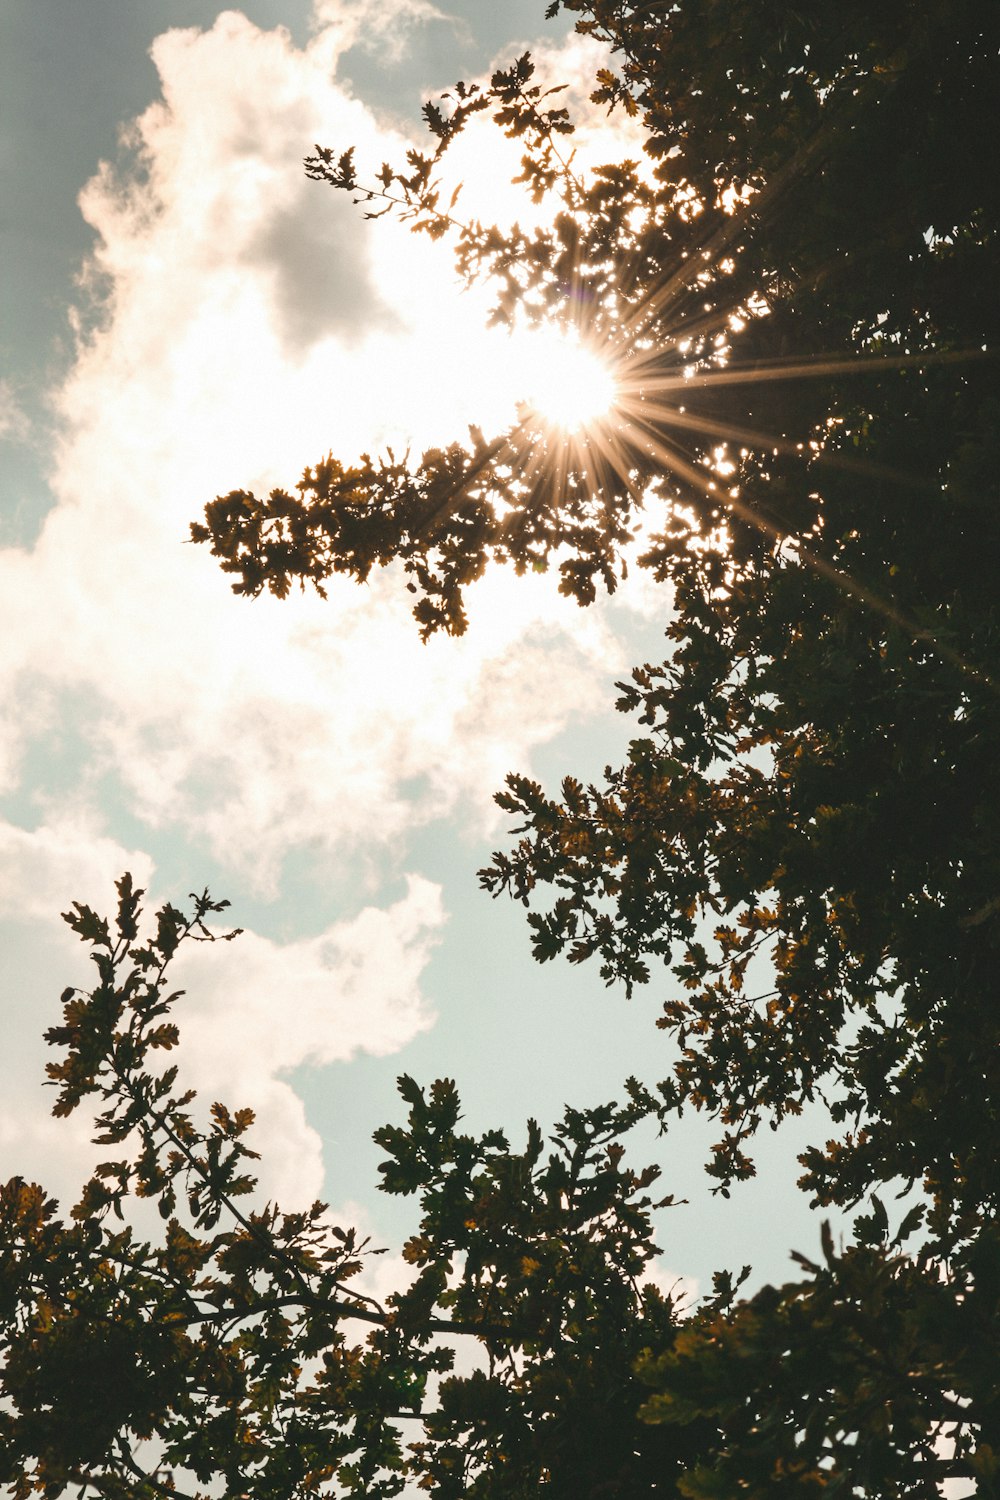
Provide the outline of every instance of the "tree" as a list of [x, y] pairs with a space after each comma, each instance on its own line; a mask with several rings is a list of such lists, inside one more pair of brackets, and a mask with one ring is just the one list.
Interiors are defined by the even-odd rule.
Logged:
[[[159, 1435], [171, 1463], [256, 1497], [322, 1492], [393, 1493], [404, 1460], [397, 1428], [451, 1358], [434, 1339], [468, 1334], [485, 1351], [485, 1370], [445, 1380], [407, 1461], [428, 1489], [447, 1495], [936, 1496], [943, 1477], [972, 1477], [983, 1496], [999, 1491], [1000, 1419], [994, 1364], [1000, 1296], [997, 961], [1000, 908], [997, 801], [998, 695], [998, 182], [978, 165], [997, 130], [999, 12], [984, 0], [799, 11], [775, 2], [745, 13], [725, 0], [564, 0], [579, 25], [612, 48], [594, 98], [643, 120], [647, 156], [578, 178], [561, 149], [572, 124], [524, 59], [425, 111], [434, 146], [365, 183], [350, 153], [319, 147], [307, 170], [378, 211], [396, 206], [420, 232], [454, 235], [461, 268], [497, 281], [497, 317], [571, 322], [617, 373], [616, 407], [573, 442], [525, 408], [511, 432], [403, 461], [320, 462], [292, 493], [221, 496], [194, 528], [246, 595], [394, 563], [405, 569], [422, 633], [464, 629], [463, 590], [490, 564], [559, 568], [562, 590], [582, 604], [616, 583], [642, 508], [667, 499], [668, 521], [641, 561], [664, 583], [668, 656], [622, 683], [619, 704], [643, 729], [602, 786], [565, 779], [559, 797], [516, 775], [500, 798], [520, 838], [482, 873], [485, 888], [524, 903], [538, 959], [598, 960], [609, 984], [670, 983], [660, 1025], [675, 1041], [657, 1091], [628, 1082], [623, 1106], [567, 1112], [548, 1156], [534, 1127], [521, 1154], [500, 1135], [460, 1136], [454, 1086], [402, 1083], [409, 1123], [381, 1131], [386, 1190], [420, 1192], [424, 1225], [404, 1253], [419, 1270], [412, 1291], [380, 1310], [351, 1293], [361, 1246], [320, 1215], [239, 1214], [247, 1114], [221, 1108], [201, 1127], [150, 1053], [173, 1045], [164, 975], [177, 941], [207, 936], [208, 895], [187, 920], [167, 907], [152, 943], [137, 939], [137, 895], [126, 882], [115, 933], [83, 909], [70, 918], [98, 957], [99, 987], [66, 997], [60, 1109], [98, 1093], [106, 1139], [141, 1145], [97, 1176], [65, 1227], [38, 1191], [16, 1183], [4, 1197], [7, 1479], [18, 1495], [84, 1481], [108, 1495], [162, 1492], [133, 1470], [129, 1436]], [[826, 1101], [841, 1135], [804, 1153], [802, 1185], [818, 1206], [866, 1206], [845, 1249], [824, 1232], [819, 1262], [798, 1253], [800, 1280], [741, 1299], [725, 1277], [691, 1320], [643, 1286], [653, 1174], [624, 1167], [624, 1140], [638, 1119], [706, 1109], [722, 1126], [708, 1169], [721, 1193], [752, 1172], [753, 1134], [818, 1098]], [[524, 180], [556, 205], [549, 225], [531, 234], [454, 221], [438, 182], [449, 143], [481, 111], [525, 144]], [[129, 1376], [94, 1409], [69, 1400], [64, 1373], [105, 1357], [117, 1339]], [[155, 1248], [107, 1225], [130, 1191], [158, 1200], [168, 1227]], [[349, 1343], [351, 1320], [370, 1326], [367, 1342]]]

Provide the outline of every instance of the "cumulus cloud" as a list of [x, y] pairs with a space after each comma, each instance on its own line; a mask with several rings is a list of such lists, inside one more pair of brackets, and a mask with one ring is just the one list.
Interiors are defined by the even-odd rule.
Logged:
[[57, 502], [34, 549], [0, 553], [0, 609], [7, 648], [1, 667], [0, 786], [16, 790], [25, 760], [53, 717], [80, 737], [94, 775], [109, 779], [150, 828], [179, 828], [273, 893], [283, 854], [305, 840], [331, 847], [396, 848], [408, 829], [467, 804], [473, 826], [486, 826], [491, 793], [509, 767], [528, 762], [532, 748], [602, 699], [622, 654], [599, 611], [577, 615], [546, 578], [516, 580], [497, 574], [473, 592], [473, 625], [466, 639], [420, 646], [399, 578], [382, 574], [364, 590], [342, 583], [329, 600], [235, 601], [210, 557], [181, 543], [206, 498], [233, 487], [287, 484], [329, 447], [347, 457], [389, 442], [420, 447], [462, 436], [466, 420], [497, 424], [513, 411], [519, 370], [503, 336], [482, 333], [487, 294], [456, 289], [447, 248], [416, 240], [395, 222], [367, 224], [345, 199], [304, 179], [298, 162], [316, 140], [359, 144], [359, 159], [400, 158], [406, 143], [336, 84], [334, 9], [320, 8], [323, 28], [303, 51], [281, 29], [265, 33], [231, 10], [208, 31], [170, 30], [153, 47], [163, 95], [127, 131], [124, 164], [100, 169], [80, 201], [97, 238], [88, 279], [100, 291], [99, 316], [56, 400], [63, 427], [51, 482]]
[[114, 898], [114, 882], [126, 869], [132, 872], [137, 885], [146, 885], [152, 872], [152, 860], [143, 850], [125, 848], [120, 842], [98, 829], [92, 818], [78, 812], [29, 830], [0, 819], [0, 910], [5, 920], [51, 922], [75, 901], [93, 905], [97, 909], [107, 908]]

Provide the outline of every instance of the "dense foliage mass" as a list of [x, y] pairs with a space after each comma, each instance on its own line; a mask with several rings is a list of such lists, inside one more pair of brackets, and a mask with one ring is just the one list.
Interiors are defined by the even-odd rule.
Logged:
[[[583, 604], [616, 582], [643, 509], [666, 500], [668, 520], [641, 559], [665, 585], [666, 660], [636, 669], [618, 704], [642, 725], [625, 763], [595, 787], [567, 778], [558, 797], [515, 775], [501, 797], [520, 838], [482, 873], [487, 888], [525, 903], [538, 959], [597, 960], [608, 981], [664, 986], [665, 1080], [656, 1091], [629, 1084], [622, 1107], [568, 1111], [548, 1149], [533, 1126], [520, 1154], [500, 1135], [462, 1136], [454, 1086], [401, 1083], [409, 1121], [381, 1132], [385, 1190], [420, 1194], [423, 1227], [403, 1252], [418, 1272], [411, 1289], [382, 1309], [352, 1290], [365, 1248], [322, 1216], [241, 1212], [248, 1114], [215, 1106], [206, 1126], [159, 1057], [173, 1045], [166, 971], [178, 942], [207, 936], [208, 896], [186, 917], [167, 907], [151, 942], [138, 937], [138, 896], [125, 880], [115, 928], [80, 908], [70, 918], [98, 960], [99, 986], [64, 997], [59, 1113], [97, 1096], [104, 1139], [121, 1147], [64, 1224], [39, 1189], [15, 1180], [3, 1192], [0, 1291], [5, 1367], [0, 1474], [14, 1495], [195, 1493], [221, 1477], [231, 1495], [396, 1494], [405, 1474], [442, 1497], [806, 1496], [932, 1497], [947, 1476], [1000, 1492], [1000, 1411], [995, 1354], [1000, 1306], [1000, 1023], [993, 993], [1000, 941], [998, 600], [1000, 413], [997, 386], [1000, 183], [987, 158], [998, 129], [1000, 10], [987, 0], [805, 8], [714, 0], [557, 0], [610, 49], [594, 98], [643, 122], [647, 157], [577, 177], [562, 152], [571, 122], [526, 59], [426, 111], [433, 149], [366, 181], [349, 150], [319, 149], [307, 169], [377, 211], [395, 205], [420, 231], [454, 235], [463, 271], [495, 278], [498, 318], [566, 321], [614, 367], [620, 396], [610, 413], [572, 441], [526, 407], [513, 430], [404, 462], [318, 463], [295, 492], [220, 497], [195, 529], [247, 594], [395, 563], [406, 571], [422, 632], [464, 629], [463, 591], [491, 564], [558, 568], [563, 591]], [[798, 1257], [800, 1280], [744, 1298], [726, 1279], [687, 1321], [646, 1284], [654, 1172], [627, 1168], [624, 1141], [637, 1120], [703, 1109], [722, 1126], [709, 1169], [721, 1191], [752, 1172], [753, 1133], [822, 1098], [840, 1133], [804, 1154], [802, 1183], [817, 1205], [863, 1206], [852, 1244]], [[455, 222], [437, 183], [450, 141], [480, 113], [523, 141], [528, 188], [555, 209], [537, 232]], [[167, 1227], [149, 1243], [113, 1220], [132, 1193], [158, 1203]], [[474, 1374], [447, 1374], [463, 1338], [483, 1355]], [[143, 1473], [135, 1440], [156, 1451]]]

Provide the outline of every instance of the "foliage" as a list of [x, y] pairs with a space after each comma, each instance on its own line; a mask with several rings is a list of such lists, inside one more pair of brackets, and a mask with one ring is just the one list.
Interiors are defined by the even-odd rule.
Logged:
[[886, 1244], [885, 1211], [876, 1197], [874, 1218], [882, 1218], [882, 1233], [837, 1255], [826, 1232], [822, 1267], [796, 1256], [809, 1279], [778, 1290], [768, 1286], [727, 1313], [705, 1312], [680, 1332], [671, 1348], [646, 1356], [639, 1369], [654, 1391], [643, 1413], [650, 1420], [686, 1428], [710, 1415], [720, 1421], [725, 1435], [683, 1478], [681, 1490], [693, 1500], [744, 1494], [756, 1500], [777, 1496], [834, 1493], [937, 1499], [942, 1480], [959, 1471], [978, 1481], [978, 1494], [995, 1494], [996, 1449], [975, 1432], [996, 1433], [995, 1365], [997, 1234], [991, 1227], [974, 1276], [967, 1265], [955, 1266], [953, 1280], [946, 1284], [921, 1256], [915, 1259]]
[[[500, 798], [521, 837], [481, 877], [526, 905], [538, 959], [597, 960], [609, 982], [668, 985], [660, 1027], [675, 1040], [657, 1090], [629, 1083], [625, 1106], [567, 1113], [547, 1155], [536, 1127], [519, 1154], [500, 1135], [461, 1136], [454, 1086], [401, 1084], [409, 1122], [380, 1131], [385, 1189], [420, 1194], [422, 1229], [404, 1250], [417, 1279], [383, 1310], [352, 1289], [364, 1248], [322, 1214], [242, 1213], [248, 1115], [218, 1107], [204, 1126], [154, 1055], [174, 1046], [164, 979], [173, 943], [207, 937], [208, 895], [142, 945], [130, 884], [114, 932], [82, 909], [71, 920], [97, 956], [100, 982], [89, 998], [69, 992], [55, 1073], [63, 1113], [99, 1095], [103, 1137], [126, 1153], [98, 1173], [66, 1226], [37, 1189], [14, 1182], [3, 1197], [4, 1478], [19, 1497], [84, 1481], [104, 1495], [151, 1495], [171, 1482], [136, 1476], [132, 1440], [156, 1434], [165, 1465], [253, 1496], [396, 1493], [405, 1470], [442, 1496], [932, 1496], [943, 1477], [973, 1478], [982, 1496], [999, 1492], [1000, 1426], [994, 1359], [1000, 1308], [1000, 1037], [993, 990], [1000, 941], [998, 600], [1000, 411], [996, 390], [999, 185], [983, 154], [997, 134], [1000, 11], [986, 0], [797, 9], [769, 0], [748, 17], [732, 0], [554, 0], [611, 49], [594, 98], [644, 124], [646, 157], [578, 176], [565, 152], [571, 121], [524, 59], [426, 110], [433, 147], [362, 182], [351, 153], [318, 147], [309, 174], [434, 236], [453, 235], [462, 272], [494, 279], [497, 319], [568, 323], [615, 369], [616, 406], [573, 441], [525, 407], [512, 431], [422, 456], [315, 465], [296, 491], [220, 496], [193, 530], [247, 594], [400, 564], [424, 635], [465, 628], [465, 592], [491, 563], [559, 568], [562, 592], [585, 604], [618, 580], [644, 512], [667, 514], [640, 561], [664, 584], [667, 659], [638, 667], [618, 703], [642, 725], [626, 760], [595, 787], [567, 777], [558, 796], [517, 775]], [[625, 1169], [623, 1139], [643, 1117], [669, 1125], [689, 1107], [717, 1117], [722, 1134], [708, 1167], [720, 1192], [753, 1173], [753, 1133], [821, 1099], [839, 1134], [804, 1153], [802, 1184], [817, 1205], [865, 1206], [848, 1247], [797, 1260], [800, 1279], [741, 1298], [727, 1279], [688, 1321], [647, 1288], [652, 1175]], [[523, 144], [526, 191], [555, 206], [541, 229], [507, 231], [460, 219], [441, 186], [444, 153], [475, 116], [488, 115]], [[130, 1193], [156, 1201], [167, 1226], [155, 1244], [109, 1224]], [[483, 1368], [450, 1377], [450, 1341], [479, 1347]], [[404, 1452], [403, 1413], [420, 1413], [416, 1444]], [[898, 1226], [884, 1205], [890, 1191], [909, 1196]]]
[[[154, 937], [140, 937], [141, 895], [125, 875], [114, 924], [79, 906], [65, 918], [88, 945], [99, 974], [94, 990], [63, 993], [64, 1023], [46, 1034], [65, 1054], [47, 1070], [59, 1090], [55, 1112], [67, 1116], [88, 1099], [98, 1102], [94, 1139], [121, 1152], [98, 1167], [66, 1223], [40, 1188], [15, 1177], [0, 1193], [3, 1407], [0, 1411], [0, 1478], [14, 1498], [63, 1494], [69, 1484], [108, 1497], [206, 1494], [213, 1480], [253, 1500], [324, 1493], [388, 1497], [401, 1491], [403, 1469], [442, 1496], [551, 1495], [671, 1493], [678, 1467], [695, 1452], [691, 1441], [639, 1422], [631, 1371], [643, 1347], [669, 1348], [677, 1325], [673, 1305], [642, 1278], [653, 1253], [649, 1189], [659, 1170], [629, 1171], [620, 1142], [640, 1113], [634, 1105], [567, 1112], [548, 1149], [533, 1121], [524, 1151], [513, 1151], [500, 1130], [476, 1138], [459, 1132], [460, 1101], [449, 1079], [425, 1091], [407, 1077], [399, 1079], [409, 1121], [380, 1131], [385, 1192], [420, 1195], [421, 1229], [402, 1249], [415, 1274], [411, 1285], [382, 1306], [355, 1285], [372, 1247], [330, 1220], [322, 1203], [300, 1213], [240, 1206], [255, 1184], [246, 1171], [252, 1111], [215, 1104], [200, 1124], [168, 1058], [179, 1037], [170, 1021], [169, 965], [181, 944], [220, 938], [205, 922], [227, 905], [198, 895], [188, 918], [170, 904], [159, 910]], [[406, 1456], [401, 1428], [423, 1410], [429, 1380], [443, 1376], [419, 1441]], [[469, 1373], [452, 1374], [453, 1348], [441, 1336], [468, 1340], [481, 1352]], [[140, 1232], [125, 1221], [130, 1197], [156, 1205]]]

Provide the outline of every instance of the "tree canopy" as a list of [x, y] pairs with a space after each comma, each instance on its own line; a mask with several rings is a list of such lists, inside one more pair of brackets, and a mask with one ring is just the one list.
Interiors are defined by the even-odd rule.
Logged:
[[[568, 325], [615, 373], [618, 395], [608, 413], [571, 438], [526, 406], [512, 430], [408, 459], [321, 460], [293, 491], [220, 496], [193, 529], [245, 594], [402, 567], [423, 636], [465, 628], [465, 592], [489, 565], [558, 569], [562, 591], [583, 606], [618, 583], [645, 511], [665, 504], [666, 522], [638, 559], [664, 585], [665, 660], [638, 666], [617, 702], [640, 726], [624, 763], [593, 786], [567, 776], [557, 794], [515, 774], [499, 797], [516, 839], [481, 874], [486, 889], [525, 905], [536, 958], [597, 962], [609, 984], [659, 986], [665, 1079], [655, 1090], [628, 1079], [619, 1105], [568, 1109], [548, 1146], [533, 1122], [520, 1152], [498, 1131], [464, 1136], [454, 1084], [400, 1081], [408, 1121], [379, 1131], [385, 1191], [419, 1195], [422, 1227], [404, 1248], [415, 1282], [382, 1308], [352, 1286], [370, 1248], [324, 1215], [247, 1209], [250, 1112], [217, 1104], [203, 1121], [171, 1066], [169, 963], [179, 943], [213, 937], [208, 893], [140, 935], [139, 894], [125, 877], [114, 923], [80, 907], [68, 917], [97, 960], [98, 986], [64, 995], [64, 1024], [51, 1030], [59, 1114], [96, 1101], [99, 1139], [118, 1148], [65, 1221], [40, 1188], [15, 1179], [2, 1193], [3, 1478], [14, 1496], [204, 1494], [214, 1481], [244, 1496], [393, 1495], [408, 1479], [443, 1497], [937, 1496], [949, 1476], [1000, 1492], [1000, 1415], [995, 1356], [1000, 1305], [1000, 1033], [993, 990], [1000, 938], [998, 590], [998, 181], [987, 154], [998, 133], [1000, 11], [986, 0], [813, 8], [707, 0], [555, 0], [609, 50], [593, 99], [642, 123], [646, 155], [578, 175], [568, 154], [573, 121], [525, 58], [425, 109], [431, 147], [367, 177], [348, 148], [318, 146], [309, 175], [455, 245], [461, 271], [496, 284], [496, 318]], [[719, 1192], [753, 1173], [754, 1134], [823, 1100], [838, 1133], [804, 1152], [802, 1186], [817, 1207], [861, 1208], [850, 1244], [795, 1252], [799, 1279], [746, 1296], [727, 1276], [687, 1319], [647, 1282], [657, 1169], [627, 1165], [628, 1134], [639, 1121], [707, 1111], [721, 1128], [707, 1171]], [[439, 185], [448, 146], [481, 113], [522, 142], [527, 189], [553, 211], [537, 231], [461, 221]], [[165, 1228], [148, 1241], [120, 1221], [132, 1196], [156, 1202]], [[481, 1351], [473, 1373], [454, 1373], [452, 1348], [464, 1340]], [[136, 1441], [150, 1438], [157, 1455], [143, 1470]]]

